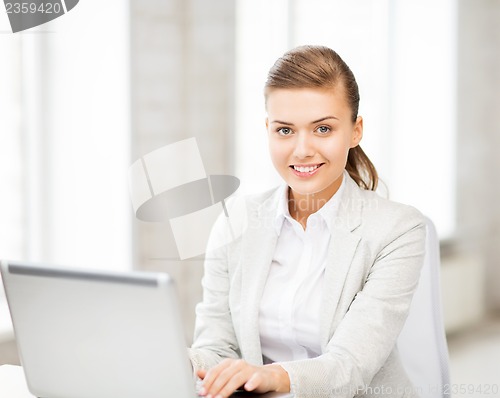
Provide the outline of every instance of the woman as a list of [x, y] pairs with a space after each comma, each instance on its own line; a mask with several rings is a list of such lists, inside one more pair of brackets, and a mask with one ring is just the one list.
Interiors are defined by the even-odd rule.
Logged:
[[[269, 149], [274, 166], [284, 180], [283, 186], [246, 199], [248, 226], [242, 236], [207, 257], [203, 282], [204, 300], [198, 305], [194, 344], [190, 350], [190, 357], [197, 375], [203, 380], [200, 394], [211, 397], [227, 397], [238, 388], [259, 392], [290, 391], [298, 397], [413, 396], [412, 387], [399, 360], [395, 343], [407, 316], [411, 299], [417, 284], [424, 253], [425, 223], [421, 214], [413, 208], [381, 198], [374, 191], [377, 185], [377, 171], [359, 146], [363, 133], [363, 119], [357, 115], [359, 100], [358, 87], [351, 70], [333, 50], [325, 47], [303, 46], [287, 52], [270, 70], [265, 88]], [[213, 236], [228, 233], [220, 223], [214, 229]]]

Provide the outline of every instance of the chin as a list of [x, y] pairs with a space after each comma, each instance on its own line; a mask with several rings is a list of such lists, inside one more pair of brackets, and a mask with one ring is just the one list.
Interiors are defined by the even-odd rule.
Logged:
[[327, 188], [327, 186], [323, 187], [323, 186], [312, 185], [308, 186], [304, 184], [295, 184], [291, 183], [293, 184], [288, 184], [295, 193], [302, 195], [308, 195], [315, 194], [319, 193], [323, 191]]

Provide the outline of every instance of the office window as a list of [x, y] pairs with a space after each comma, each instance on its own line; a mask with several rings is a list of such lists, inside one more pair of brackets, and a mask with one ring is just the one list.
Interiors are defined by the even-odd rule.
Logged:
[[359, 112], [365, 119], [364, 137], [361, 145], [373, 161], [388, 189], [388, 194], [391, 199], [413, 205], [434, 220], [441, 238], [452, 237], [455, 226], [454, 184], [455, 178], [454, 156], [455, 130], [455, 30], [456, 16], [454, 0], [445, 0], [437, 4], [431, 1], [361, 0], [354, 2], [335, 0], [275, 0], [267, 1], [239, 0], [237, 19], [237, 63], [236, 172], [242, 181], [242, 193], [267, 189], [277, 184], [280, 180], [267, 156], [257, 155], [267, 152], [267, 142], [264, 120], [263, 87], [267, 72], [276, 58], [288, 49], [300, 44], [323, 44], [336, 50], [353, 70], [359, 84], [361, 99]]
[[13, 259], [97, 268], [131, 269], [131, 208], [127, 179], [130, 162], [129, 26], [128, 1], [114, 0], [102, 3], [82, 2], [65, 16], [25, 32], [12, 34], [6, 16], [0, 17], [0, 49], [2, 56], [0, 67], [0, 183], [2, 187], [0, 198], [0, 257]]

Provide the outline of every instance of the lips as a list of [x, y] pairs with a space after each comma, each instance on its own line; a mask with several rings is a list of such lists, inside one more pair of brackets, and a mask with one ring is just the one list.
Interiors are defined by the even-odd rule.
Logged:
[[294, 174], [300, 177], [308, 177], [314, 175], [321, 167], [324, 163], [320, 163], [316, 164], [309, 164], [291, 165], [289, 166]]

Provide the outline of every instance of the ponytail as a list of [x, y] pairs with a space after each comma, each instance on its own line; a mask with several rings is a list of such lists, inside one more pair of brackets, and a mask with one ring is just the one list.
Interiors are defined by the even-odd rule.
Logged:
[[347, 171], [351, 177], [357, 184], [360, 187], [367, 190], [376, 190], [378, 183], [378, 174], [375, 167], [359, 145], [349, 150], [346, 168]]

